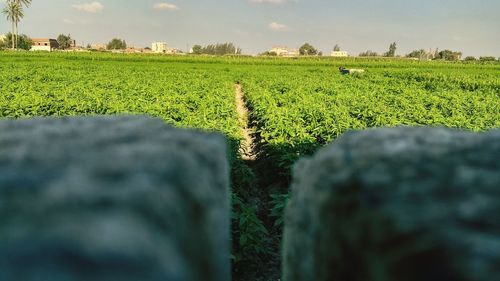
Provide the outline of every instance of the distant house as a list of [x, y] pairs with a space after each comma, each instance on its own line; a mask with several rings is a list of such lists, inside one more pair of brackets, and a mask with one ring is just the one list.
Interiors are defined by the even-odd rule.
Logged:
[[106, 50], [107, 48], [108, 47], [104, 44], [91, 44], [90, 47], [90, 49], [97, 50]]
[[288, 57], [294, 57], [299, 56], [299, 49], [288, 49], [288, 47], [286, 46], [274, 46], [267, 52], [271, 53], [275, 53], [277, 56]]
[[167, 53], [168, 49], [167, 47], [167, 43], [165, 42], [153, 42], [152, 45], [152, 52], [157, 53]]
[[283, 56], [287, 54], [288, 54], [288, 48], [285, 46], [273, 46], [269, 52], [272, 53], [276, 53], [277, 56]]
[[168, 54], [183, 54], [183, 51], [177, 48], [168, 48], [165, 53]]
[[298, 57], [300, 54], [300, 50], [298, 49], [291, 49], [291, 51], [290, 49], [286, 55], [283, 56], [290, 57]]
[[332, 51], [331, 54], [332, 57], [348, 57], [348, 53], [345, 51]]
[[42, 38], [33, 38], [32, 41], [32, 46], [30, 50], [33, 51], [46, 51], [50, 52], [60, 47], [56, 39]]
[[143, 48], [139, 47], [129, 46], [124, 51], [124, 53], [149, 53], [150, 51], [150, 49], [148, 48]]

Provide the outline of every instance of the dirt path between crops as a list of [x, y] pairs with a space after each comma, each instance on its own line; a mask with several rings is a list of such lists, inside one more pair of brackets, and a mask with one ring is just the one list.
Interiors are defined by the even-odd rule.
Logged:
[[242, 159], [246, 161], [255, 161], [257, 158], [257, 154], [255, 150], [256, 146], [255, 142], [254, 133], [255, 133], [254, 129], [250, 127], [249, 112], [245, 102], [245, 97], [240, 84], [235, 84], [235, 92], [236, 108], [238, 116], [238, 120], [240, 125], [243, 138], [240, 144], [239, 152]]
[[[247, 106], [245, 95], [240, 84], [238, 82], [235, 86], [235, 102], [239, 125], [242, 137], [239, 148], [239, 153], [244, 165], [248, 168], [247, 181], [243, 186], [248, 190], [243, 190], [247, 194], [245, 198], [245, 202], [251, 202], [249, 206], [258, 206], [258, 211], [255, 213], [269, 231], [274, 230], [274, 223], [275, 219], [269, 216], [268, 210], [272, 209], [272, 204], [270, 201], [269, 187], [273, 181], [268, 179], [273, 179], [276, 175], [272, 174], [275, 170], [273, 164], [263, 157], [264, 153], [260, 144], [260, 136], [253, 123], [251, 111]], [[240, 268], [239, 276], [238, 280], [279, 280], [281, 265], [280, 267], [279, 243], [276, 238], [268, 237], [260, 237], [257, 239], [264, 239], [267, 248], [269, 246], [269, 253], [265, 255], [258, 254], [253, 257], [251, 262], [252, 266], [262, 266], [261, 258], [266, 260], [266, 268], [257, 272], [253, 269], [249, 271], [245, 269]]]

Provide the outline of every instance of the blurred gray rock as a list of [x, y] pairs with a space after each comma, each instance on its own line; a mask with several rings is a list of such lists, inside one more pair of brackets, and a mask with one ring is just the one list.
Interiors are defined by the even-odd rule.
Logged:
[[87, 118], [38, 119], [0, 122], [0, 280], [46, 281], [115, 280], [213, 280], [230, 280], [229, 179], [225, 139], [218, 135], [171, 128], [158, 119], [142, 117], [92, 117]]
[[392, 281], [442, 280], [479, 281], [500, 280], [500, 130], [479, 134], [440, 128], [393, 128], [347, 133], [333, 144], [323, 149], [312, 158], [301, 162], [295, 168], [292, 199], [287, 207], [284, 237], [284, 280], [291, 280]]

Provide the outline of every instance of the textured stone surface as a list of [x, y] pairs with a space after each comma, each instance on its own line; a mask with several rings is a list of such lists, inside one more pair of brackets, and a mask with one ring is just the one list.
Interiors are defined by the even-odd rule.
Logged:
[[225, 140], [221, 136], [171, 128], [160, 120], [143, 117], [94, 117], [84, 118], [42, 119], [0, 122], [0, 280], [46, 281], [107, 280], [230, 280], [229, 183]]
[[384, 281], [443, 280], [478, 281], [500, 280], [500, 130], [480, 134], [437, 128], [394, 128], [348, 133], [310, 159], [301, 161], [295, 168], [292, 199], [287, 207], [284, 237], [284, 280], [313, 280], [317, 281], [334, 280]]

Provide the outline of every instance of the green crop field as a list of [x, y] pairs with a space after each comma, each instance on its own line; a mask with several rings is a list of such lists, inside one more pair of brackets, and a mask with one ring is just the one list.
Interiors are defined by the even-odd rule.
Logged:
[[[293, 59], [234, 57], [198, 57], [104, 54], [96, 53], [74, 54], [56, 53], [52, 54], [0, 52], [0, 118], [27, 118], [35, 116], [64, 116], [106, 114], [144, 114], [157, 117], [172, 125], [220, 132], [226, 135], [231, 153], [234, 209], [233, 226], [235, 276], [244, 275], [263, 264], [271, 273], [279, 270], [279, 244], [281, 228], [281, 212], [287, 197], [291, 166], [299, 157], [310, 154], [349, 130], [388, 126], [442, 126], [477, 131], [500, 128], [500, 63], [467, 63], [423, 62], [406, 60], [309, 58]], [[255, 163], [247, 163], [238, 156], [238, 143], [243, 136], [235, 105], [235, 84], [242, 85], [259, 153]], [[366, 70], [365, 74], [342, 76], [338, 70], [339, 66], [362, 68]]]

